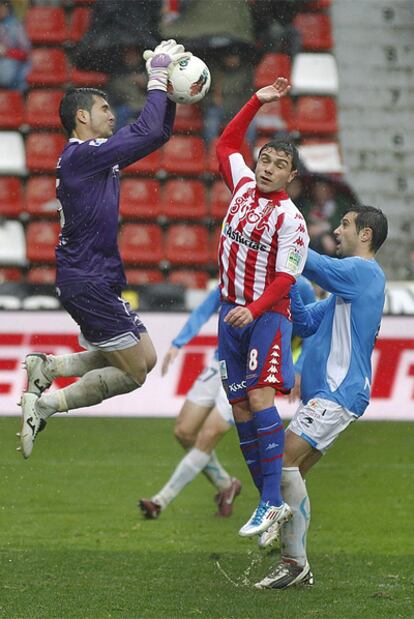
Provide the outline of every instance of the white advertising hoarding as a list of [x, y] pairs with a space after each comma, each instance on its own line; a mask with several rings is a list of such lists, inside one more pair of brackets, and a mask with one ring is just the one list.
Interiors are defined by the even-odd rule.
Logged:
[[[75, 415], [124, 416], [175, 416], [181, 407], [186, 392], [203, 366], [212, 356], [216, 344], [217, 317], [211, 318], [198, 335], [184, 348], [164, 379], [160, 372], [161, 362], [173, 339], [188, 317], [187, 313], [142, 313], [142, 318], [155, 345], [158, 355], [158, 364], [148, 377], [144, 386], [135, 392], [107, 400], [98, 406], [71, 413]], [[26, 354], [35, 350], [55, 354], [65, 354], [81, 350], [77, 340], [78, 330], [71, 318], [63, 312], [0, 312], [0, 415], [15, 415], [21, 413], [17, 403], [25, 386], [25, 373], [21, 366]], [[364, 419], [414, 420], [414, 316], [386, 316], [383, 320], [381, 330], [373, 356], [373, 367], [372, 400]], [[291, 417], [296, 405], [288, 403], [285, 397], [278, 397], [276, 403], [283, 418]], [[60, 387], [72, 379], [61, 379], [54, 385]]]

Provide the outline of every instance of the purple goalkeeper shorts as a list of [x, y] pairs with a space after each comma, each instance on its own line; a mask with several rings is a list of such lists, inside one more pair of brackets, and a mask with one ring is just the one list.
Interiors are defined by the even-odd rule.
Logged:
[[[140, 340], [140, 334], [147, 331], [136, 312], [131, 309], [128, 303], [121, 298], [119, 288], [100, 282], [96, 284], [89, 282], [82, 282], [76, 285], [66, 286], [60, 283], [57, 293], [64, 308], [71, 316], [79, 326], [83, 336], [90, 344], [100, 344], [112, 340], [116, 341], [126, 335], [131, 345]], [[121, 344], [112, 348], [114, 349], [129, 347]]]
[[293, 388], [295, 379], [291, 348], [292, 323], [283, 315], [275, 312], [266, 312], [244, 328], [236, 328], [224, 322], [224, 318], [230, 310], [236, 306], [230, 303], [222, 303], [219, 318], [219, 361], [221, 377], [230, 403], [235, 403], [247, 399], [247, 391], [262, 387], [271, 387], [286, 394]]

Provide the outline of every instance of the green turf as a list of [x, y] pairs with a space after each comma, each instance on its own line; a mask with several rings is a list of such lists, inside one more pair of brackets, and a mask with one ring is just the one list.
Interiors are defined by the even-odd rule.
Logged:
[[231, 472], [242, 480], [244, 487], [231, 519], [214, 518], [213, 489], [202, 476], [185, 490], [158, 521], [143, 521], [135, 508], [137, 498], [153, 494], [167, 478], [182, 452], [171, 437], [173, 420], [68, 418], [52, 419], [46, 431], [38, 437], [31, 460], [25, 461], [14, 452], [17, 418], [0, 418], [0, 549], [0, 616], [8, 619], [89, 618], [185, 619], [194, 617], [225, 619], [274, 618], [281, 619], [414, 617], [414, 524], [413, 464], [414, 424], [361, 422], [351, 427], [309, 476], [308, 484], [312, 501], [313, 517], [309, 538], [309, 554], [316, 581], [314, 588], [279, 591], [255, 591], [251, 586], [277, 559], [277, 553], [260, 553], [253, 541], [238, 539], [237, 530], [249, 516], [257, 499], [240, 456], [234, 432], [230, 432], [219, 447], [219, 456]]

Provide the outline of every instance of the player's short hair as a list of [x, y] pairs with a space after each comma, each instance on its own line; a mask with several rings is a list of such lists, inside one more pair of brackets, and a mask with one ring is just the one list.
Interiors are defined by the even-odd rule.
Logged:
[[281, 151], [290, 156], [292, 161], [292, 171], [297, 170], [300, 164], [300, 160], [298, 150], [293, 143], [286, 139], [273, 139], [262, 146], [259, 152], [259, 158], [263, 151], [270, 148], [276, 151]]
[[81, 88], [71, 89], [66, 92], [61, 101], [59, 108], [59, 113], [61, 122], [65, 130], [70, 137], [75, 129], [76, 125], [76, 114], [77, 110], [82, 109], [86, 110], [90, 112], [94, 103], [94, 96], [102, 97], [106, 100], [108, 95], [103, 91], [98, 89], [85, 87]]
[[347, 209], [347, 213], [351, 212], [356, 214], [355, 223], [357, 232], [359, 232], [365, 228], [370, 228], [372, 231], [372, 238], [370, 248], [373, 252], [377, 252], [387, 238], [388, 230], [388, 221], [381, 209], [372, 206], [364, 205], [353, 205]]

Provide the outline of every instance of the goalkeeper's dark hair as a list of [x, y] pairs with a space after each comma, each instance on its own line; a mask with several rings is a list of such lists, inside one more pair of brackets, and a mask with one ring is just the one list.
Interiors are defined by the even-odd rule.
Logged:
[[86, 88], [81, 88], [71, 89], [66, 92], [61, 101], [59, 108], [60, 119], [63, 126], [69, 137], [71, 136], [76, 126], [76, 113], [80, 108], [90, 112], [94, 103], [94, 96], [102, 97], [106, 100], [108, 95], [103, 91], [96, 88]]
[[356, 213], [355, 224], [357, 232], [359, 232], [365, 228], [371, 229], [372, 233], [372, 238], [370, 246], [371, 251], [377, 252], [387, 238], [388, 230], [388, 222], [386, 217], [382, 210], [373, 206], [363, 205], [351, 205], [344, 214], [351, 212]]
[[292, 170], [298, 170], [300, 163], [300, 159], [297, 147], [293, 143], [286, 139], [273, 139], [262, 146], [259, 152], [259, 158], [263, 151], [270, 148], [276, 151], [281, 151], [290, 156], [292, 161]]

